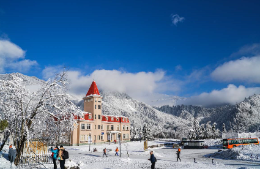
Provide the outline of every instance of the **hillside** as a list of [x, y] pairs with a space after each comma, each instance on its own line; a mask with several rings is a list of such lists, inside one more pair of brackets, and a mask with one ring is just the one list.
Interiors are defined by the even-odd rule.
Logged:
[[[260, 125], [260, 95], [254, 95], [235, 105], [228, 105], [212, 108], [206, 108], [198, 106], [187, 105], [169, 106], [169, 105], [158, 107], [152, 107], [142, 102], [135, 100], [125, 93], [102, 91], [100, 92], [103, 97], [103, 114], [129, 117], [132, 126], [140, 128], [145, 123], [149, 125], [153, 133], [164, 132], [188, 133], [188, 129], [192, 127], [192, 123], [195, 117], [203, 124], [216, 122], [219, 129], [222, 130], [222, 124], [225, 123], [227, 130], [231, 129], [242, 131], [255, 131]], [[21, 84], [31, 91], [34, 91], [44, 84], [47, 83], [46, 82], [35, 77], [31, 77], [18, 73], [14, 73], [10, 74], [0, 74], [0, 80], [12, 80], [13, 76], [19, 77], [21, 80]], [[68, 94], [68, 96], [75, 104], [83, 109], [82, 100], [76, 100], [74, 96]]]
[[[128, 95], [124, 93], [114, 92], [107, 92], [101, 91], [101, 95], [103, 96], [102, 109], [102, 113], [107, 115], [124, 116], [129, 117], [132, 126], [140, 128], [145, 122], [150, 127], [153, 133], [157, 133], [162, 131], [167, 132], [173, 132], [175, 129], [178, 133], [182, 133], [191, 126], [190, 121], [159, 111], [152, 107], [146, 104], [133, 99]], [[83, 101], [80, 101], [78, 105], [83, 109]]]
[[[124, 116], [129, 117], [132, 126], [140, 128], [145, 122], [151, 128], [152, 133], [156, 133], [164, 131], [165, 132], [171, 132], [175, 130], [179, 133], [182, 133], [188, 129], [188, 126], [191, 126], [190, 122], [181, 118], [159, 111], [152, 107], [146, 104], [133, 99], [125, 93], [113, 92], [104, 92], [104, 91], [100, 93], [103, 97], [103, 114], [108, 114], [118, 116]], [[19, 77], [21, 85], [25, 87], [32, 92], [35, 91], [47, 82], [34, 77], [27, 76], [19, 73], [14, 73], [10, 74], [0, 74], [0, 80], [13, 80], [14, 77]], [[76, 100], [74, 96], [67, 94], [69, 99], [75, 104], [83, 109], [83, 104], [82, 100]]]
[[180, 117], [187, 120], [192, 120], [196, 118], [200, 120], [200, 124], [205, 124], [210, 121], [211, 123], [216, 122], [219, 129], [222, 130], [222, 125], [224, 122], [227, 130], [231, 129], [241, 131], [255, 131], [260, 125], [260, 95], [254, 95], [247, 98], [243, 101], [235, 105], [228, 105], [212, 108], [206, 108], [198, 106], [187, 105], [169, 106], [168, 105], [157, 108], [160, 111]]

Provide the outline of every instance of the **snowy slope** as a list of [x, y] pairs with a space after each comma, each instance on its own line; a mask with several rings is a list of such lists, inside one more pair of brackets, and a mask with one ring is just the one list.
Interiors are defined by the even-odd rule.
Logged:
[[149, 102], [146, 102], [149, 104], [153, 106], [159, 107], [165, 105], [173, 106], [178, 104], [178, 102], [186, 99], [187, 98], [177, 96], [162, 94], [156, 94], [158, 95], [149, 96]]
[[219, 152], [215, 152], [217, 153], [206, 155], [212, 157], [226, 159], [234, 159], [250, 161], [260, 161], [260, 146], [252, 144], [253, 145], [247, 145], [241, 146], [226, 150]]
[[[222, 124], [225, 123], [227, 130], [231, 129], [242, 131], [255, 131], [260, 125], [260, 95], [254, 95], [235, 105], [229, 105], [212, 108], [207, 108], [196, 106], [181, 105], [175, 106], [164, 106], [155, 108], [134, 99], [124, 93], [114, 92], [100, 92], [103, 97], [103, 113], [106, 114], [129, 117], [133, 126], [139, 127], [146, 123], [151, 127], [154, 133], [162, 131], [173, 131], [173, 129], [179, 132], [183, 132], [190, 128], [194, 118], [197, 118], [201, 124], [205, 124], [210, 121], [211, 123], [216, 122], [217, 124], [217, 128], [222, 129]], [[22, 80], [22, 84], [32, 91], [34, 91], [45, 83], [45, 81], [18, 73], [13, 73], [11, 74], [0, 74], [0, 80], [12, 80], [13, 76], [20, 77]], [[68, 94], [68, 96], [74, 103], [83, 107], [82, 101], [76, 99], [77, 97]]]
[[[130, 118], [131, 125], [139, 128], [144, 125], [145, 122], [151, 129], [153, 134], [164, 131], [165, 132], [171, 132], [175, 129], [176, 131], [181, 132], [191, 126], [190, 122], [181, 118], [165, 113], [161, 112], [150, 106], [146, 104], [133, 99], [125, 93], [113, 92], [100, 92], [103, 97], [103, 114], [108, 114], [118, 116], [125, 116]], [[31, 91], [35, 91], [45, 84], [46, 82], [35, 77], [31, 77], [18, 73], [14, 73], [10, 74], [6, 74], [0, 75], [0, 80], [12, 80], [13, 76], [19, 77], [21, 80], [21, 84]], [[79, 106], [83, 109], [83, 100], [77, 100], [75, 96], [68, 94], [69, 99], [75, 104]]]
[[212, 108], [206, 108], [198, 106], [187, 105], [169, 106], [164, 106], [157, 108], [157, 109], [166, 113], [174, 115], [182, 118], [188, 120], [192, 120], [196, 118], [200, 120], [200, 124], [205, 124], [210, 121], [211, 123], [216, 122], [219, 129], [222, 130], [222, 125], [224, 122], [227, 130], [231, 129], [241, 131], [255, 131], [260, 125], [260, 95], [254, 95], [244, 99], [245, 100], [235, 105], [228, 105]]
[[[130, 121], [133, 127], [134, 126], [140, 128], [145, 123], [149, 124], [149, 126], [152, 130], [153, 134], [161, 131], [173, 131], [174, 129], [177, 131], [181, 131], [186, 129], [191, 126], [191, 125], [190, 121], [159, 111], [152, 107], [144, 103], [135, 100], [128, 95], [124, 93], [114, 92], [107, 92], [101, 91], [101, 95], [103, 96], [102, 108], [103, 114], [113, 115], [118, 116], [124, 116], [129, 117]], [[79, 104], [80, 107], [83, 108], [83, 103], [82, 100]]]

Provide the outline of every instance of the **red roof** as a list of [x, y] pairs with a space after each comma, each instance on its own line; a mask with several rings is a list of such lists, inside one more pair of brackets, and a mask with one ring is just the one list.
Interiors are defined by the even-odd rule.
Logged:
[[100, 95], [99, 91], [95, 82], [96, 81], [93, 81], [89, 89], [87, 94], [86, 95], [86, 96], [93, 95]]

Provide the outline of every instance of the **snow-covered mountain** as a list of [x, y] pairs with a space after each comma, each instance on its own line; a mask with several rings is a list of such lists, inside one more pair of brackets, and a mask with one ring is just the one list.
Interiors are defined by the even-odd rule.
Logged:
[[161, 94], [157, 94], [159, 95], [156, 95], [152, 98], [150, 98], [149, 104], [153, 106], [159, 107], [165, 105], [173, 106], [177, 105], [179, 101], [182, 101], [186, 99], [187, 98], [171, 95]]
[[[101, 95], [103, 96], [103, 100], [102, 104], [103, 114], [106, 114], [118, 116], [124, 116], [129, 117], [132, 126], [139, 127], [143, 126], [145, 122], [151, 129], [153, 133], [164, 131], [171, 132], [175, 130], [179, 132], [183, 130], [187, 129], [192, 125], [189, 121], [169, 114], [162, 112], [146, 104], [133, 99], [125, 93], [113, 92], [107, 92], [101, 91]], [[19, 73], [13, 73], [11, 74], [4, 74], [0, 75], [0, 80], [11, 80], [15, 76], [21, 78], [21, 85], [25, 85], [27, 89], [34, 91], [39, 88], [47, 82], [34, 77], [27, 76]], [[79, 106], [83, 109], [83, 100], [76, 100], [77, 97], [75, 97], [72, 95], [68, 94], [69, 98], [73, 101], [73, 103]]]
[[217, 128], [222, 129], [222, 125], [224, 122], [227, 130], [231, 129], [241, 131], [254, 131], [259, 129], [260, 123], [260, 95], [254, 95], [235, 105], [228, 105], [212, 108], [206, 108], [198, 106], [187, 105], [169, 106], [168, 105], [157, 108], [160, 111], [180, 117], [187, 120], [192, 120], [197, 117], [201, 124], [205, 124], [208, 122], [212, 122], [210, 123], [217, 122]]
[[[175, 130], [178, 131], [182, 131], [191, 127], [191, 122], [187, 120], [162, 112], [142, 102], [140, 102], [132, 98], [128, 95], [124, 93], [114, 92], [110, 92], [100, 91], [101, 95], [103, 96], [102, 109], [102, 113], [107, 115], [124, 116], [129, 117], [132, 126], [140, 128], [144, 123], [148, 124], [152, 131], [155, 133], [163, 131], [171, 132]], [[83, 101], [80, 101], [78, 105], [83, 109]]]
[[[245, 130], [252, 131], [256, 130], [260, 125], [260, 95], [254, 95], [235, 105], [229, 105], [212, 108], [205, 108], [197, 106], [186, 106], [182, 105], [174, 106], [164, 106], [155, 108], [132, 98], [128, 95], [124, 93], [101, 91], [101, 95], [103, 96], [103, 114], [106, 114], [120, 116], [122, 115], [130, 118], [132, 126], [139, 127], [143, 126], [144, 122], [148, 124], [154, 133], [164, 131], [171, 132], [174, 130], [181, 133], [191, 128], [194, 118], [197, 118], [201, 124], [205, 124], [210, 121], [211, 123], [216, 122], [219, 129], [221, 129], [224, 122], [227, 130], [231, 129], [243, 131]], [[0, 80], [12, 80], [13, 75], [22, 79], [21, 84], [32, 91], [38, 88], [46, 82], [35, 77], [28, 76], [18, 73], [14, 73], [10, 74], [0, 74]], [[76, 97], [68, 94], [69, 98], [77, 105], [82, 107], [83, 105], [81, 100], [76, 100]]]

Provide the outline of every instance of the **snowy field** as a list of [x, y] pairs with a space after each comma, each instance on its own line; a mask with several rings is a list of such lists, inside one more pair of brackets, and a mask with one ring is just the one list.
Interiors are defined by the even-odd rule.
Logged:
[[[120, 146], [115, 143], [98, 145], [91, 145], [91, 150], [96, 147], [97, 152], [89, 151], [89, 145], [81, 146], [65, 146], [65, 149], [69, 152], [70, 158], [66, 162], [66, 166], [73, 166], [77, 165], [82, 169], [92, 168], [90, 169], [129, 169], [150, 168], [151, 163], [148, 160], [150, 150], [153, 150], [156, 158], [157, 158], [156, 168], [159, 169], [185, 168], [192, 169], [203, 169], [216, 168], [220, 169], [225, 168], [260, 168], [260, 160], [256, 160], [250, 157], [252, 153], [255, 157], [260, 154], [260, 150], [259, 146], [250, 146], [238, 147], [231, 150], [225, 150], [218, 153], [219, 140], [208, 140], [205, 143], [211, 148], [207, 149], [182, 149], [181, 154], [182, 162], [177, 162], [176, 157], [176, 149], [169, 147], [158, 147], [150, 149], [147, 151], [143, 151], [143, 142], [133, 142], [123, 143], [121, 146], [122, 157], [115, 156], [115, 149]], [[3, 157], [0, 158], [0, 168], [10, 168], [10, 162], [6, 160], [7, 153], [3, 153]], [[150, 141], [149, 145], [163, 144], [166, 141], [161, 141]], [[49, 164], [44, 164], [44, 166], [39, 166], [39, 168], [53, 168], [53, 165]], [[103, 148], [107, 148], [108, 152], [108, 157], [103, 157]], [[5, 145], [5, 151], [9, 148]], [[230, 158], [235, 155], [236, 153], [236, 158]], [[214, 158], [214, 162], [212, 165], [212, 160]], [[127, 150], [129, 154], [129, 158], [127, 154]], [[194, 164], [194, 157], [196, 161]]]

